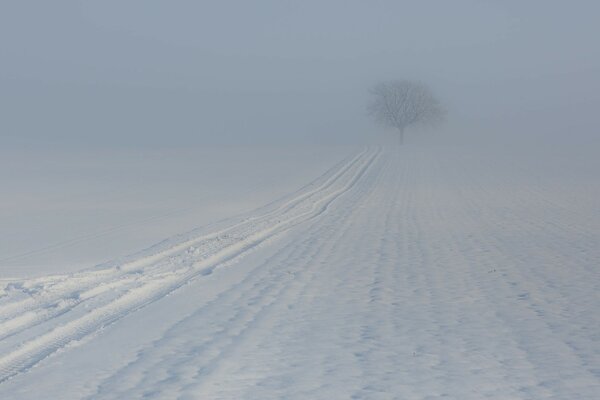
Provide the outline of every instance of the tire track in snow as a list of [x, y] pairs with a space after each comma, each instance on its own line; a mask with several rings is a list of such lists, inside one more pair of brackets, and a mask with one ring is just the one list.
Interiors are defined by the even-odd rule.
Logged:
[[[165, 296], [198, 276], [209, 274], [219, 265], [237, 258], [271, 238], [307, 220], [317, 217], [326, 211], [329, 204], [356, 184], [380, 153], [378, 149], [364, 152], [342, 167], [322, 185], [288, 201], [275, 210], [260, 216], [253, 217], [238, 224], [233, 228], [226, 228], [201, 240], [209, 240], [207, 248], [196, 248], [199, 239], [192, 239], [162, 253], [133, 262], [117, 270], [138, 274], [137, 285], [105, 303], [98, 306], [80, 316], [66, 321], [44, 333], [30, 338], [16, 348], [0, 355], [0, 382], [27, 370], [49, 355], [73, 341], [79, 340], [90, 334], [140, 308]], [[98, 276], [93, 276], [90, 280], [97, 284]], [[4, 304], [5, 310], [11, 307], [10, 303]], [[65, 292], [71, 295], [72, 289]]]
[[[316, 275], [314, 271], [322, 266], [315, 260], [335, 254], [334, 248], [343, 242], [351, 220], [346, 218], [353, 212], [353, 204], [358, 201], [363, 202], [373, 184], [364, 182], [379, 174], [380, 162], [369, 173], [369, 178], [362, 179], [360, 187], [352, 187], [352, 194], [345, 195], [343, 204], [338, 202], [334, 209], [336, 221], [343, 220], [347, 222], [341, 226], [335, 225], [333, 233], [331, 223], [324, 226], [322, 217], [316, 220], [295, 240], [278, 249], [275, 254], [264, 261], [241, 282], [226, 290], [213, 300], [169, 329], [164, 335], [138, 354], [134, 360], [104, 380], [92, 398], [136, 398], [140, 397], [175, 398], [189, 394], [195, 397], [213, 398], [210, 393], [210, 385], [225, 375], [231, 359], [235, 360], [237, 349], [251, 347], [257, 340], [271, 332], [273, 321], [270, 317], [275, 309], [288, 310], [287, 306], [297, 303], [297, 297], [289, 297], [296, 286], [296, 294], [311, 283]], [[315, 240], [325, 236], [329, 240]]]
[[[251, 216], [238, 223], [220, 230], [176, 244], [162, 251], [110, 268], [98, 270], [94, 269], [73, 274], [37, 278], [9, 283], [8, 288], [16, 287], [31, 294], [21, 300], [12, 301], [5, 299], [0, 305], [0, 340], [51, 318], [57, 317], [73, 308], [83, 301], [102, 293], [103, 289], [111, 289], [144, 272], [144, 268], [157, 266], [163, 261], [167, 261], [193, 248], [194, 256], [198, 257], [201, 247], [204, 253], [215, 253], [214, 244], [223, 245], [223, 239], [240, 236], [247, 233], [249, 228], [254, 228], [254, 224], [261, 221], [272, 222], [268, 218], [288, 212], [312, 196], [325, 190], [366, 154], [366, 149], [346, 163], [333, 170], [330, 176], [326, 176], [325, 182], [312, 188], [308, 184], [305, 191], [301, 191], [291, 198], [286, 200], [276, 209], [257, 216]], [[68, 304], [64, 299], [69, 299]]]
[[[251, 216], [238, 223], [220, 230], [176, 244], [155, 254], [148, 255], [114, 267], [99, 270], [95, 269], [72, 274], [37, 278], [7, 283], [7, 287], [27, 292], [28, 296], [23, 299], [14, 301], [6, 297], [0, 304], [0, 341], [6, 337], [50, 318], [58, 316], [79, 303], [98, 294], [101, 287], [119, 285], [125, 275], [129, 281], [131, 275], [140, 274], [147, 267], [157, 266], [161, 262], [182, 254], [187, 250], [194, 248], [194, 255], [198, 256], [200, 252], [196, 247], [203, 247], [204, 253], [214, 253], [214, 242], [220, 242], [225, 238], [242, 235], [261, 221], [273, 222], [268, 218], [288, 212], [315, 194], [323, 192], [366, 154], [365, 150], [337, 169], [320, 185], [311, 189], [309, 184], [306, 191], [297, 193], [274, 210], [255, 216]], [[72, 305], [65, 310], [58, 306], [69, 298]], [[35, 314], [35, 310], [41, 310], [40, 315], [23, 318], [25, 314]]]

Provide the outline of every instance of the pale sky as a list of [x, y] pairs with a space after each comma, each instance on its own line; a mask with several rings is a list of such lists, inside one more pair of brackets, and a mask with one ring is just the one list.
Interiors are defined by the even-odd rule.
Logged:
[[0, 138], [4, 146], [179, 146], [246, 143], [358, 143], [372, 141], [379, 129], [364, 112], [370, 86], [385, 79], [419, 79], [429, 84], [448, 108], [448, 122], [435, 137], [471, 137], [525, 141], [548, 140], [598, 143], [600, 98], [599, 2], [595, 1], [340, 1], [227, 1], [157, 0], [49, 1], [3, 0], [0, 6]]

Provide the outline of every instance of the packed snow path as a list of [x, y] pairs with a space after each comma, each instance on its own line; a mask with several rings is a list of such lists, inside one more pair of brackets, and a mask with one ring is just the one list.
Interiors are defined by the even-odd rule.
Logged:
[[461, 159], [436, 159], [427, 150], [391, 151], [368, 149], [342, 163], [302, 190], [214, 232], [165, 244], [144, 255], [121, 263], [62, 276], [53, 276], [5, 283], [0, 296], [0, 398], [74, 398], [107, 399], [163, 398], [234, 399], [414, 399], [437, 398], [466, 399], [598, 399], [600, 380], [599, 216], [597, 207], [584, 199], [577, 203], [558, 195], [555, 188], [542, 182], [535, 186], [512, 185], [508, 176], [483, 173]]

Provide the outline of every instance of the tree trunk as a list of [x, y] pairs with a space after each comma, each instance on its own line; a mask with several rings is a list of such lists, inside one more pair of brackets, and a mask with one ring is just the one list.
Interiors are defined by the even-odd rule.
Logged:
[[402, 146], [404, 142], [404, 128], [402, 127], [403, 128], [399, 128], [399, 146]]

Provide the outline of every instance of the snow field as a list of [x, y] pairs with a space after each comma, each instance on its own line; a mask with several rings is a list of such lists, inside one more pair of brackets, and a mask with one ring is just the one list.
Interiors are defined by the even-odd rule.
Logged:
[[66, 398], [112, 399], [129, 398], [184, 399], [320, 399], [343, 398], [366, 399], [596, 399], [600, 389], [599, 297], [600, 211], [594, 201], [600, 190], [593, 174], [542, 175], [530, 162], [508, 162], [484, 154], [467, 156], [451, 149], [407, 148], [401, 151], [370, 149], [352, 157], [293, 195], [211, 234], [189, 238], [123, 264], [66, 275], [12, 281], [5, 286], [0, 308], [3, 338], [0, 342], [0, 397], [31, 399], [41, 394]]

